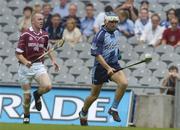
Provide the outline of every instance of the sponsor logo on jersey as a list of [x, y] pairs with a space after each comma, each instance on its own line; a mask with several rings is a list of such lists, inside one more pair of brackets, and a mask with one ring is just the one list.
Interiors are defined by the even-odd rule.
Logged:
[[33, 39], [30, 35], [29, 40], [29, 41], [33, 41]]

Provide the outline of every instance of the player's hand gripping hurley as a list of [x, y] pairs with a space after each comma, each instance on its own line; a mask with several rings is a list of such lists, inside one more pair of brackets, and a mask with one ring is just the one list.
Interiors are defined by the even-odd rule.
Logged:
[[149, 63], [152, 59], [152, 57], [148, 57], [150, 56], [146, 57], [142, 60], [127, 66], [123, 67], [119, 69], [115, 70], [113, 74], [109, 74], [109, 78], [110, 77], [115, 73], [121, 70], [132, 67], [133, 66], [143, 63]]
[[55, 45], [46, 52], [33, 61], [31, 62], [34, 63], [45, 56], [52, 52], [56, 50], [64, 45], [65, 41], [64, 39], [59, 39], [61, 40], [55, 40], [57, 41], [53, 42], [54, 44]]

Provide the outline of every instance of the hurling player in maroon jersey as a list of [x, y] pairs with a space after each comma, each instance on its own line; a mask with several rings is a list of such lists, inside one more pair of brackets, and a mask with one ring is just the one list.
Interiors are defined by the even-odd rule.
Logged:
[[[32, 27], [31, 27], [21, 34], [18, 45], [16, 49], [16, 56], [20, 64], [18, 72], [19, 80], [20, 83], [24, 92], [24, 100], [23, 104], [24, 112], [24, 118], [23, 123], [29, 123], [30, 121], [30, 110], [29, 112], [30, 107], [31, 95], [30, 93], [31, 83], [33, 79], [36, 80], [39, 85], [39, 87], [35, 92], [34, 90], [33, 94], [35, 101], [35, 106], [38, 111], [40, 111], [42, 107], [41, 101], [40, 97], [44, 94], [51, 90], [51, 86], [52, 88], [51, 82], [47, 73], [47, 71], [44, 64], [43, 65], [44, 59], [45, 58], [43, 58], [39, 60], [34, 63], [31, 62], [35, 60], [40, 56], [46, 51], [48, 50], [48, 34], [42, 30], [43, 24], [43, 15], [39, 13], [35, 13], [32, 17]], [[59, 67], [56, 62], [55, 58], [51, 52], [49, 56], [54, 66], [56, 71], [60, 70], [59, 69]]]

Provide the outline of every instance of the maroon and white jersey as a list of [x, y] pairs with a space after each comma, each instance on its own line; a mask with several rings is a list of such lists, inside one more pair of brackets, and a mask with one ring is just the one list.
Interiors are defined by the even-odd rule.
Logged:
[[[44, 31], [42, 31], [42, 30], [38, 33], [35, 32], [31, 26], [28, 30], [22, 33], [19, 39], [19, 42], [16, 49], [16, 53], [19, 53], [23, 55], [27, 60], [32, 61], [33, 61], [43, 54], [48, 48], [48, 33]], [[42, 61], [43, 63], [44, 58], [43, 58], [39, 60], [39, 62]]]

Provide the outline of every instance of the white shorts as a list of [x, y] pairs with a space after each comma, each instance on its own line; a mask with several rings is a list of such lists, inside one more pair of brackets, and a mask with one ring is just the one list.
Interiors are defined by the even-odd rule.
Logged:
[[22, 85], [27, 84], [31, 84], [32, 80], [38, 77], [43, 74], [47, 74], [47, 71], [44, 64], [40, 63], [33, 63], [31, 67], [29, 68], [26, 66], [22, 64], [20, 64], [18, 72], [18, 79], [20, 84]]

